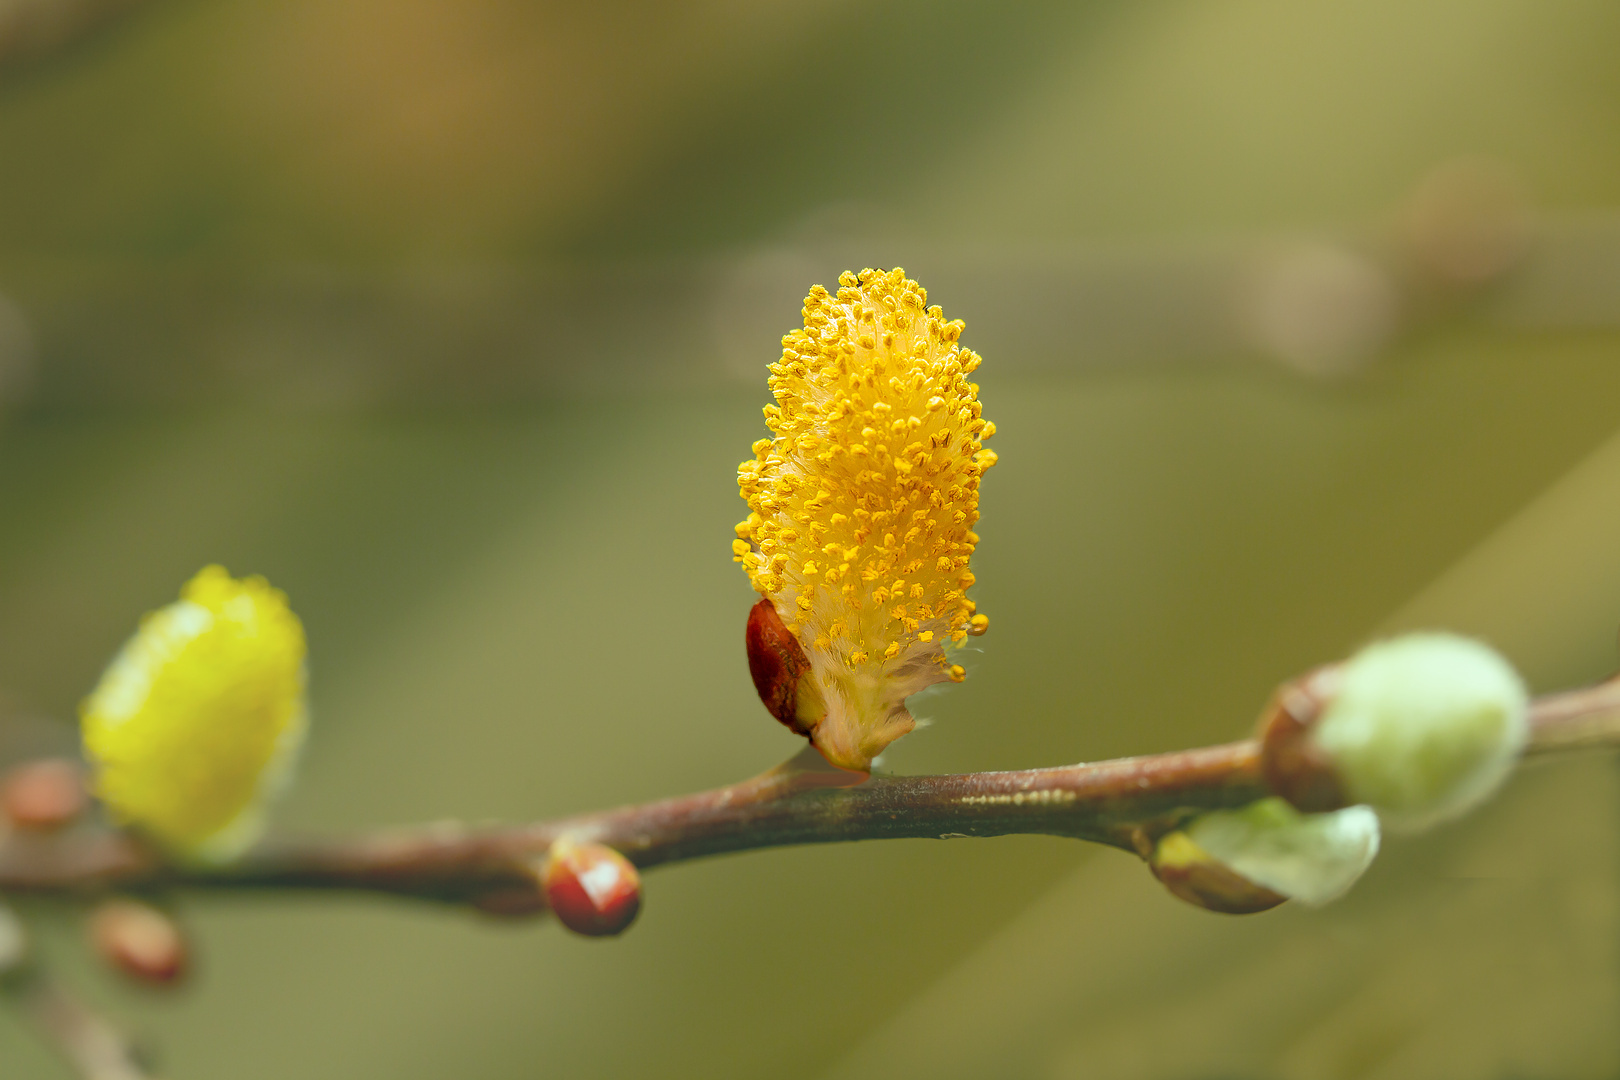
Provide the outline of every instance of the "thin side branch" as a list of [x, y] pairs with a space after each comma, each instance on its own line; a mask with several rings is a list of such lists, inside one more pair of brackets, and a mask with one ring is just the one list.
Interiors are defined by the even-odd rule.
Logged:
[[[502, 909], [504, 897], [534, 895], [536, 872], [557, 837], [603, 843], [624, 853], [640, 867], [758, 848], [872, 839], [1040, 834], [1072, 837], [1139, 851], [1141, 836], [1156, 836], [1203, 811], [1241, 806], [1271, 794], [1260, 774], [1258, 743], [1250, 740], [1205, 748], [1057, 768], [918, 777], [875, 777], [850, 786], [850, 775], [812, 764], [813, 752], [749, 781], [693, 795], [521, 826], [472, 829], [440, 825], [351, 838], [269, 840], [228, 868], [177, 867], [124, 833], [92, 832], [49, 838], [16, 835], [0, 843], [0, 892], [63, 893], [145, 888], [362, 890]], [[1620, 746], [1620, 681], [1548, 696], [1533, 702], [1530, 754]]]
[[96, 1013], [59, 983], [37, 968], [30, 967], [13, 973], [0, 982], [0, 993], [18, 1006], [19, 1010], [46, 1041], [86, 1080], [151, 1080], [151, 1075], [145, 1068], [135, 1047], [119, 1029]]

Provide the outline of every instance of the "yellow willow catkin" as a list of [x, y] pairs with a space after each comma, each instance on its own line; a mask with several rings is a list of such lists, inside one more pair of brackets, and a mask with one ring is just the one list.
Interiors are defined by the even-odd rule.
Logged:
[[804, 301], [804, 327], [783, 338], [783, 356], [769, 370], [776, 404], [763, 410], [773, 437], [754, 443], [754, 458], [739, 467], [739, 488], [752, 513], [737, 528], [734, 555], [807, 653], [811, 669], [798, 690], [798, 718], [823, 756], [840, 767], [865, 771], [882, 748], [914, 727], [904, 698], [934, 683], [965, 677], [944, 651], [989, 626], [964, 593], [975, 581], [968, 563], [975, 547], [980, 477], [997, 459], [983, 444], [995, 426], [982, 418], [977, 385], [969, 380], [981, 357], [957, 344], [964, 324], [927, 305], [926, 292], [901, 270], [843, 273], [836, 295], [817, 285]]
[[287, 776], [306, 727], [303, 628], [282, 594], [257, 576], [235, 581], [222, 567], [208, 566], [183, 587], [180, 600], [146, 616], [81, 707], [82, 741], [94, 767], [96, 792], [119, 822], [135, 827], [179, 856], [206, 861], [229, 859], [258, 837], [264, 801]]

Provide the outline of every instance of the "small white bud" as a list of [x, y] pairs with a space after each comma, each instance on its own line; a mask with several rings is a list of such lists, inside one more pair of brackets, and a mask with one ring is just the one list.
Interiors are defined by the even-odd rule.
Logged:
[[1511, 771], [1528, 738], [1528, 692], [1514, 669], [1495, 651], [1478, 641], [1450, 634], [1420, 632], [1367, 646], [1343, 665], [1339, 685], [1309, 735], [1340, 777], [1348, 801], [1370, 804], [1390, 826], [1412, 831], [1463, 813], [1486, 799]]
[[1380, 832], [1377, 814], [1363, 805], [1327, 813], [1302, 814], [1282, 799], [1273, 796], [1236, 811], [1215, 811], [1200, 816], [1185, 829], [1197, 846], [1250, 881], [1311, 906], [1325, 904], [1346, 892], [1370, 865], [1379, 850]]

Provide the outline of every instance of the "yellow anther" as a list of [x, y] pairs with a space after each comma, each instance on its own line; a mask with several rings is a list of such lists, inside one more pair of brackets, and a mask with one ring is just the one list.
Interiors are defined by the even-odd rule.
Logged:
[[740, 539], [735, 539], [732, 544], [733, 554], [739, 558], [751, 552], [751, 548], [747, 541]]
[[965, 680], [966, 672], [965, 668], [959, 665], [951, 665], [948, 670], [948, 676], [950, 681], [959, 683]]
[[983, 614], [975, 614], [969, 619], [967, 628], [969, 633], [976, 636], [981, 635], [987, 631], [989, 624], [988, 616]]

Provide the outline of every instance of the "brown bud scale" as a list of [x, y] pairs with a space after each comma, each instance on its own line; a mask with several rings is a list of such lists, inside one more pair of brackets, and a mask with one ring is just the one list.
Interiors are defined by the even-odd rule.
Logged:
[[1249, 881], [1225, 866], [1214, 863], [1156, 870], [1156, 876], [1172, 894], [1185, 901], [1209, 911], [1227, 914], [1252, 914], [1271, 909], [1285, 902], [1287, 897]]
[[1279, 687], [1261, 717], [1258, 735], [1261, 744], [1260, 769], [1269, 787], [1303, 813], [1318, 813], [1343, 809], [1351, 803], [1332, 764], [1310, 737], [1310, 732], [1337, 687], [1337, 669], [1328, 666]]
[[1150, 869], [1172, 894], [1185, 901], [1203, 909], [1223, 914], [1250, 914], [1268, 910], [1285, 902], [1289, 897], [1256, 883], [1211, 857], [1181, 832], [1173, 832], [1161, 839], [1147, 859]]
[[796, 715], [798, 683], [810, 669], [810, 663], [802, 646], [782, 621], [771, 601], [763, 598], [751, 608], [747, 622], [745, 637], [750, 673], [759, 696], [771, 715], [797, 734], [808, 736], [811, 730], [802, 724]]

